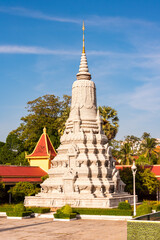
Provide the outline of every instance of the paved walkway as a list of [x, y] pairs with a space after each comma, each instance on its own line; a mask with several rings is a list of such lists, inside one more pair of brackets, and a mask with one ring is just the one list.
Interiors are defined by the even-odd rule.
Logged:
[[0, 218], [0, 240], [40, 240], [38, 239], [47, 240], [127, 240], [127, 225], [126, 221], [92, 220], [79, 220], [67, 222], [55, 222], [50, 219], [41, 219], [35, 218], [19, 220], [15, 220], [3, 218]]

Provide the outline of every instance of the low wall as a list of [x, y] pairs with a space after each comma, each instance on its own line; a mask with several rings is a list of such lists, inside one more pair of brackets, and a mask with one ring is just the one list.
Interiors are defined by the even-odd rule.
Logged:
[[42, 196], [38, 195], [39, 196], [26, 196], [25, 199], [24, 204], [25, 206], [54, 207], [61, 207], [67, 204], [68, 204], [72, 207], [92, 208], [113, 208], [118, 206], [119, 202], [126, 201], [126, 200], [131, 204], [133, 204], [133, 196], [126, 193], [122, 194], [120, 194], [115, 196], [100, 198], [94, 198], [92, 195], [92, 198], [86, 197], [81, 198], [83, 197], [80, 194], [75, 196], [69, 195], [61, 194], [60, 193], [58, 197], [51, 195], [51, 196], [43, 194]]
[[141, 220], [156, 221], [160, 221], [160, 211], [153, 213], [151, 213], [137, 217], [133, 220]]
[[159, 240], [160, 238], [160, 222], [156, 221], [150, 221], [132, 220], [128, 220], [127, 223], [127, 240]]

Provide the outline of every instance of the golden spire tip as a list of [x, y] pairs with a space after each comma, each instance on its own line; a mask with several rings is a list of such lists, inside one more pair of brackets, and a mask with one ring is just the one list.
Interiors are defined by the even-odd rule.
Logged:
[[43, 133], [46, 134], [46, 127], [43, 128]]
[[83, 48], [82, 53], [85, 53], [85, 49], [84, 38], [84, 29], [85, 31], [84, 20], [83, 22], [83, 27], [82, 25], [83, 35]]

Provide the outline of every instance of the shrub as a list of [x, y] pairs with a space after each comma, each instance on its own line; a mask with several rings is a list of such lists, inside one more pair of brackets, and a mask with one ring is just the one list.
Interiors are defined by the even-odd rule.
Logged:
[[16, 204], [13, 209], [13, 211], [18, 212], [24, 212], [26, 209], [24, 205], [20, 203], [21, 204]]
[[160, 204], [156, 204], [152, 206], [152, 209], [158, 211], [160, 211]]
[[11, 209], [6, 211], [7, 216], [9, 216], [22, 217], [31, 215], [32, 211], [31, 210], [27, 211], [26, 210], [25, 206], [22, 204], [18, 204], [16, 205]]
[[13, 210], [14, 206], [12, 203], [12, 205], [10, 204], [3, 204], [5, 205], [0, 205], [0, 212], [5, 212]]
[[132, 211], [131, 209], [127, 210], [121, 209], [107, 209], [91, 208], [73, 208], [72, 210], [78, 214], [83, 215], [107, 215], [122, 216], [132, 216]]
[[127, 202], [120, 202], [118, 205], [118, 209], [128, 210], [131, 209], [131, 205]]
[[31, 215], [32, 211], [16, 212], [14, 211], [7, 211], [7, 216], [20, 217], [22, 217]]
[[46, 213], [50, 212], [50, 208], [42, 207], [28, 207], [26, 208], [28, 212], [28, 210], [29, 210], [35, 213]]
[[71, 214], [72, 213], [72, 209], [69, 205], [65, 205], [65, 206], [61, 208], [62, 213], [65, 214]]
[[160, 205], [159, 203], [156, 207], [156, 211], [160, 211]]
[[64, 219], [69, 219], [76, 218], [76, 214], [78, 213], [73, 213], [72, 208], [68, 205], [63, 206], [62, 208], [58, 209], [56, 213], [54, 215], [55, 218]]
[[152, 211], [152, 207], [146, 204], [143, 204], [137, 207], [136, 216], [139, 216], [151, 213]]
[[76, 218], [77, 213], [76, 215], [76, 213], [65, 214], [61, 212], [60, 214], [60, 212], [55, 214], [54, 213], [54, 217], [60, 219], [71, 219]]

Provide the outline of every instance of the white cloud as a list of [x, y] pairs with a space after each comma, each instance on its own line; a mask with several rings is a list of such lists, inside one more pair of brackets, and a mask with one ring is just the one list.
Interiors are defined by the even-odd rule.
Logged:
[[36, 11], [20, 7], [0, 7], [0, 12], [8, 13], [9, 14], [32, 18], [45, 20], [50, 21], [62, 22], [71, 23], [81, 24], [82, 21], [78, 19], [69, 18], [65, 18], [50, 16], [39, 11]]
[[130, 109], [140, 110], [150, 112], [151, 116], [152, 114], [153, 113], [160, 112], [160, 93], [159, 95], [160, 89], [160, 83], [158, 82], [154, 82], [150, 81], [150, 82], [145, 83], [138, 87], [132, 89], [132, 88], [127, 92], [114, 95], [115, 96], [110, 96], [112, 100], [112, 102], [120, 106], [127, 105], [131, 108]]
[[129, 102], [130, 106], [136, 109], [142, 110], [146, 110], [151, 112], [160, 111], [160, 84], [158, 84], [158, 85], [154, 83], [154, 84], [150, 82], [150, 83], [145, 84], [140, 87], [136, 88], [134, 92], [130, 95], [129, 100]]
[[0, 48], [0, 53], [3, 54], [37, 54], [54, 55], [78, 55], [79, 53], [78, 51], [74, 51], [58, 50], [54, 50], [46, 48], [44, 48], [33, 46], [26, 46], [10, 45], [1, 45]]
[[46, 86], [45, 83], [40, 83], [33, 88], [38, 92], [45, 91], [46, 90]]
[[107, 17], [99, 16], [95, 15], [97, 16], [91, 16], [87, 18], [85, 22], [89, 25], [98, 26], [102, 28], [109, 28], [111, 27], [113, 31], [121, 28], [125, 29], [132, 26], [134, 27], [137, 26], [140, 28], [142, 27], [145, 28], [147, 27], [154, 28], [152, 27], [156, 28], [159, 26], [154, 22], [148, 21], [141, 19], [135, 19], [122, 17], [116, 16], [118, 17]]
[[[88, 25], [95, 26], [93, 27], [98, 26], [102, 28], [110, 28], [113, 30], [120, 30], [120, 28], [126, 29], [126, 27], [136, 26], [141, 27], [159, 28], [159, 26], [154, 22], [148, 21], [141, 19], [134, 19], [122, 17], [116, 16], [118, 17], [113, 17], [107, 16], [109, 17], [93, 15], [91, 16], [87, 16], [85, 20], [86, 24]], [[0, 8], [0, 12], [7, 13], [13, 15], [19, 16], [45, 20], [50, 21], [62, 22], [69, 23], [82, 24], [82, 19], [74, 18], [61, 17], [53, 16], [46, 14], [40, 11], [25, 8], [21, 7], [7, 7], [1, 6]]]

